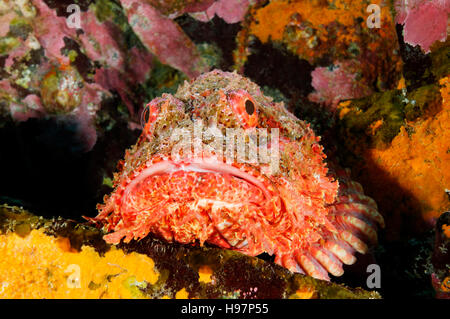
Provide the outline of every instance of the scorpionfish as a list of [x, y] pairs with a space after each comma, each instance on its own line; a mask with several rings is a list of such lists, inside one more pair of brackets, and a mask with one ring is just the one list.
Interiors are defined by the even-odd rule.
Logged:
[[[343, 274], [343, 264], [354, 264], [356, 252], [367, 253], [368, 245], [377, 243], [377, 227], [384, 227], [384, 221], [372, 199], [364, 195], [361, 185], [349, 179], [348, 171], [333, 169], [327, 162], [320, 141], [308, 124], [297, 118], [285, 108], [284, 104], [264, 95], [258, 85], [235, 73], [214, 70], [180, 86], [175, 94], [164, 94], [147, 105], [142, 132], [136, 144], [126, 151], [124, 159], [117, 164], [119, 172], [114, 174], [114, 192], [104, 197], [104, 204], [98, 204], [99, 215], [89, 220], [101, 224], [107, 233], [103, 238], [109, 243], [116, 244], [122, 241], [139, 240], [151, 233], [170, 242], [209, 244], [255, 256], [264, 253], [275, 255], [275, 262], [294, 272], [301, 273], [329, 281], [329, 274], [339, 276]], [[235, 148], [229, 147], [229, 141], [236, 139]], [[239, 138], [244, 146], [237, 147]]]

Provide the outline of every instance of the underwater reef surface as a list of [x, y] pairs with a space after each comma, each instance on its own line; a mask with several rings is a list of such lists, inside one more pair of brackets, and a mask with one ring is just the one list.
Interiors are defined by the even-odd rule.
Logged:
[[[265, 94], [283, 102], [298, 117], [310, 123], [316, 134], [320, 135], [330, 158], [351, 169], [352, 176], [376, 202], [386, 221], [386, 230], [379, 233], [379, 245], [371, 254], [346, 268], [344, 276], [332, 280], [353, 287], [365, 286], [366, 264], [378, 263], [382, 271], [381, 295], [385, 298], [407, 297], [448, 298], [450, 271], [448, 220], [450, 205], [449, 113], [450, 45], [448, 37], [449, 0], [380, 1], [306, 0], [287, 1], [171, 0], [66, 0], [0, 1], [0, 177], [0, 202], [25, 207], [59, 229], [56, 216], [83, 232], [100, 234], [92, 229], [77, 225], [83, 215], [95, 216], [97, 203], [112, 190], [113, 173], [124, 150], [134, 144], [140, 132], [144, 104], [164, 93], [174, 93], [181, 83], [216, 67], [228, 72], [234, 70], [257, 83]], [[54, 248], [52, 258], [79, 258], [83, 260], [102, 260], [93, 247], [99, 252], [107, 246], [86, 243], [86, 254], [74, 253], [82, 246], [62, 239], [61, 247], [56, 244], [57, 237], [69, 237], [24, 226], [27, 237], [20, 237], [21, 229], [2, 234], [3, 241], [21, 248], [26, 239]], [[151, 283], [158, 277], [156, 270], [145, 276], [131, 264], [158, 262], [151, 255], [144, 258], [146, 238], [128, 261], [122, 255], [126, 247], [110, 248], [112, 258], [119, 259], [143, 281]], [[369, 28], [366, 23], [369, 3], [381, 7], [380, 28]], [[73, 3], [80, 7], [80, 28], [69, 27], [67, 6]], [[175, 296], [178, 291], [200, 295], [182, 284], [174, 284], [175, 289], [156, 295], [148, 291], [146, 296]], [[121, 296], [143, 295], [131, 278]], [[195, 283], [192, 287], [198, 287], [198, 269], [186, 264]], [[118, 273], [105, 266], [106, 283]], [[92, 287], [104, 287], [105, 278], [94, 278]], [[187, 249], [154, 240], [165, 249]], [[296, 290], [277, 292], [276, 297], [290, 297]], [[248, 276], [246, 292], [259, 278]], [[67, 274], [58, 273], [58, 283], [64, 282]], [[7, 219], [9, 227], [17, 223], [14, 216]], [[223, 296], [213, 288], [208, 296]], [[230, 295], [238, 283], [230, 283]], [[101, 296], [95, 288], [89, 296]], [[202, 278], [210, 278], [206, 267]], [[158, 34], [149, 32], [150, 27], [158, 30]], [[229, 254], [225, 251], [213, 250], [219, 254]], [[45, 274], [41, 283], [49, 283]], [[204, 249], [193, 249], [201, 255]], [[4, 212], [17, 209], [3, 208]], [[302, 277], [284, 274], [290, 278]]]
[[248, 299], [261, 298], [291, 298], [306, 299], [329, 298], [371, 299], [380, 298], [380, 294], [360, 289], [351, 289], [341, 285], [319, 280], [306, 276], [292, 273], [281, 267], [254, 257], [249, 257], [240, 253], [215, 248], [187, 246], [169, 243], [152, 238], [117, 246], [110, 245], [103, 241], [101, 232], [97, 229], [62, 218], [44, 219], [17, 207], [2, 205], [0, 209], [0, 252], [2, 256], [0, 263], [1, 298], [212, 298]]
[[[235, 57], [238, 69], [246, 69], [245, 62], [252, 59], [254, 42], [269, 43], [284, 47], [292, 54], [312, 65], [314, 69], [311, 74], [314, 91], [308, 95], [308, 99], [317, 103], [322, 103], [333, 110], [340, 100], [366, 96], [377, 90], [384, 90], [395, 86], [402, 66], [396, 34], [394, 20], [390, 12], [390, 7], [382, 1], [345, 1], [339, 0], [330, 2], [324, 1], [273, 1], [252, 7], [246, 20], [247, 27], [240, 32]], [[366, 26], [368, 4], [380, 4], [380, 28], [371, 29]]]
[[[449, 186], [450, 182], [450, 125], [449, 76], [438, 78], [434, 83], [408, 89], [401, 82], [398, 89], [376, 94], [366, 98], [342, 102], [338, 106], [339, 120], [337, 126], [336, 135], [343, 152], [339, 152], [340, 163], [346, 167], [352, 167], [352, 177], [363, 184], [367, 194], [375, 199], [386, 221], [386, 228], [379, 247], [375, 253], [377, 261], [381, 264], [386, 261], [395, 265], [401, 265], [400, 270], [387, 274], [386, 283], [396, 285], [409, 283], [417, 289], [418, 285], [413, 284], [418, 281], [429, 287], [430, 283], [427, 277], [431, 276], [433, 286], [438, 298], [449, 298], [449, 291], [448, 287], [450, 259], [448, 248], [450, 236], [445, 232], [449, 213], [443, 214], [450, 206]], [[417, 291], [419, 297], [424, 293]]]
[[450, 77], [439, 78], [434, 82], [408, 91], [406, 87], [373, 95], [367, 98], [343, 102], [338, 105], [339, 123], [338, 135], [347, 151], [340, 154], [347, 166], [352, 167], [353, 176], [367, 186], [368, 193], [374, 197], [381, 210], [385, 212], [388, 226], [387, 233], [390, 237], [402, 236], [402, 229], [416, 232], [434, 225], [439, 215], [450, 207], [450, 200], [447, 187], [450, 183], [450, 102], [448, 98], [450, 90]]

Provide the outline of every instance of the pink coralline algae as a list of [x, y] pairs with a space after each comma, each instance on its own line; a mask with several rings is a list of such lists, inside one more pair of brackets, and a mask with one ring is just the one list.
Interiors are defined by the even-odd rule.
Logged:
[[216, 0], [182, 0], [184, 1], [176, 0], [147, 0], [140, 2], [145, 2], [150, 5], [156, 9], [162, 14], [172, 19], [177, 17], [185, 13], [202, 12], [208, 9]]
[[[142, 97], [136, 95], [136, 87], [146, 81], [152, 69], [153, 59], [156, 54], [160, 61], [182, 71], [189, 77], [195, 76], [206, 70], [194, 44], [172, 19], [182, 13], [206, 10], [214, 1], [191, 1], [180, 8], [176, 8], [175, 3], [164, 2], [163, 11], [172, 15], [167, 16], [143, 1], [122, 1], [124, 11], [120, 13], [124, 22], [118, 22], [114, 15], [98, 15], [103, 8], [93, 4], [80, 12], [81, 29], [68, 26], [66, 17], [42, 0], [30, 0], [22, 2], [9, 2], [0, 8], [0, 35], [10, 41], [1, 54], [4, 58], [4, 74], [0, 87], [0, 96], [6, 103], [5, 110], [15, 121], [25, 121], [30, 118], [43, 117], [56, 117], [63, 120], [67, 118], [78, 123], [79, 134], [86, 143], [86, 150], [90, 150], [96, 141], [95, 119], [104, 99], [112, 96], [110, 92], [117, 92], [123, 102], [128, 108], [131, 122], [137, 121]], [[137, 43], [131, 44], [124, 38], [124, 28], [135, 31], [142, 44]], [[13, 25], [25, 26], [20, 37], [11, 32]], [[75, 63], [80, 54], [85, 61], [81, 67]], [[126, 25], [127, 14], [131, 25]], [[30, 55], [35, 56], [30, 62]]]
[[152, 6], [144, 2], [136, 0], [122, 0], [121, 3], [126, 13], [130, 25], [143, 44], [148, 48], [150, 52], [156, 54], [163, 63], [168, 64], [185, 73], [188, 77], [192, 78], [197, 76], [203, 72], [207, 71], [207, 65], [203, 63], [195, 45], [176, 23], [169, 18], [163, 15], [156, 9]]
[[247, 11], [251, 1], [247, 0], [218, 0], [211, 5], [208, 9], [203, 12], [198, 12], [191, 15], [198, 20], [205, 22], [210, 20], [216, 15], [221, 18], [228, 23], [236, 23], [242, 21]]
[[[37, 0], [31, 2], [27, 2], [28, 10], [19, 3], [13, 2], [6, 5], [3, 9], [5, 13], [2, 20], [9, 20], [8, 31], [2, 30], [2, 34], [8, 38], [11, 28], [11, 23], [18, 21], [27, 26], [28, 32], [18, 37], [10, 37], [16, 44], [6, 50], [7, 55], [5, 60], [4, 71], [7, 75], [1, 82], [0, 89], [0, 97], [7, 102], [6, 110], [16, 122], [26, 121], [31, 118], [54, 117], [61, 121], [68, 121], [77, 123], [77, 129], [76, 133], [87, 151], [93, 147], [97, 139], [97, 135], [94, 122], [96, 114], [100, 107], [102, 100], [111, 95], [106, 89], [98, 84], [83, 78], [72, 64], [69, 56], [63, 53], [67, 39], [77, 39], [76, 29], [69, 28], [64, 17], [57, 16], [56, 12], [47, 6], [45, 2]], [[39, 60], [31, 63], [29, 62], [31, 53]], [[43, 50], [44, 55], [36, 55], [39, 50]], [[89, 54], [93, 50], [86, 50]]]
[[90, 11], [81, 13], [82, 17], [83, 26], [82, 24], [83, 33], [80, 37], [81, 42], [86, 51], [86, 53], [90, 59], [98, 61], [107, 66], [119, 70], [123, 70], [125, 62], [124, 54], [121, 51], [118, 44], [115, 39], [116, 36], [120, 31], [114, 24], [108, 21], [99, 22], [96, 18], [94, 13]]
[[343, 100], [363, 97], [369, 95], [372, 89], [358, 78], [357, 71], [358, 70], [356, 62], [348, 61], [339, 62], [331, 69], [328, 67], [318, 67], [312, 71], [312, 86], [316, 90], [307, 97], [314, 102], [323, 104], [333, 111], [335, 110], [338, 103]]
[[57, 16], [55, 11], [50, 9], [45, 3], [44, 1], [36, 0], [32, 0], [32, 3], [38, 11], [36, 18], [32, 20], [34, 32], [42, 47], [44, 47], [46, 52], [46, 56], [54, 59], [66, 64], [70, 62], [69, 58], [61, 53], [61, 49], [65, 46], [64, 37], [76, 37], [76, 30], [67, 26], [65, 19]]
[[116, 90], [127, 107], [131, 115], [134, 116], [134, 105], [132, 95], [132, 86], [145, 80], [151, 69], [152, 54], [147, 51], [133, 47], [126, 54], [117, 41], [117, 36], [120, 32], [119, 28], [110, 21], [99, 22], [92, 11], [82, 12], [83, 29], [84, 33], [79, 37], [87, 55], [91, 60], [99, 62], [101, 66], [95, 73], [94, 80], [104, 88], [110, 90]]
[[[129, 110], [129, 127], [136, 127], [142, 107], [143, 98], [137, 88], [148, 80], [155, 57], [161, 62], [182, 72], [190, 79], [210, 69], [208, 65], [193, 42], [173, 19], [183, 14], [203, 14], [217, 15], [230, 23], [241, 21], [251, 1], [238, 1], [190, 0], [182, 2], [175, 0], [122, 0], [118, 3], [96, 2], [80, 9], [80, 28], [68, 26], [68, 13], [61, 4], [40, 0], [8, 1], [0, 6], [0, 36], [8, 40], [2, 52], [4, 74], [0, 83], [0, 97], [7, 103], [3, 103], [3, 114], [10, 114], [15, 121], [25, 121], [31, 118], [50, 117], [75, 121], [81, 138], [86, 141], [86, 150], [90, 150], [96, 142], [96, 117], [104, 100], [116, 93]], [[15, 30], [17, 26], [22, 28], [19, 35]]]
[[9, 25], [12, 20], [16, 17], [16, 14], [12, 12], [8, 12], [0, 16], [0, 37], [2, 37], [6, 36], [9, 31]]
[[427, 0], [415, 0], [409, 1], [401, 0], [397, 0], [395, 4], [395, 8], [397, 12], [396, 22], [404, 25], [404, 41], [414, 46], [419, 45], [426, 53], [430, 53], [430, 47], [437, 41], [445, 42], [447, 35], [448, 16], [450, 12], [450, 0], [435, 0], [431, 1]]

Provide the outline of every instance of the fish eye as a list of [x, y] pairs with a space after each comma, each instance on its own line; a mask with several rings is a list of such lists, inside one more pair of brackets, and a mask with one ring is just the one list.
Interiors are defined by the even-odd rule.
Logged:
[[146, 123], [149, 121], [150, 115], [149, 107], [147, 104], [141, 114], [141, 127], [144, 128]]
[[256, 127], [258, 122], [258, 105], [252, 97], [247, 91], [241, 89], [228, 92], [226, 96], [228, 104], [231, 108], [235, 116], [243, 127], [246, 128]]
[[255, 111], [255, 107], [254, 103], [251, 100], [247, 99], [245, 103], [245, 108], [247, 113], [251, 116]]

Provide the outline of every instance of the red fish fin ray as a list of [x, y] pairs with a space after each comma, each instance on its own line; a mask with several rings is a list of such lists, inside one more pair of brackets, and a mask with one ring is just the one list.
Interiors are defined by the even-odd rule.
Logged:
[[372, 198], [360, 193], [351, 193], [349, 194], [340, 194], [339, 197], [339, 203], [348, 204], [355, 203], [359, 203], [364, 205], [369, 206], [375, 209], [379, 209], [378, 208], [376, 203]]
[[376, 244], [378, 240], [377, 231], [370, 225], [371, 224], [362, 218], [364, 217], [358, 218], [351, 215], [347, 215], [345, 216], [339, 216], [341, 223], [347, 226], [350, 231], [356, 235], [363, 235], [365, 239], [366, 237], [372, 244]]
[[352, 215], [356, 217], [362, 216], [377, 223], [381, 228], [384, 228], [384, 220], [381, 214], [377, 210], [370, 206], [365, 205], [360, 203], [337, 203], [330, 207], [331, 211], [337, 214], [344, 215]]
[[282, 266], [295, 273], [306, 274], [305, 270], [297, 263], [293, 256], [289, 254], [285, 254], [283, 255], [277, 254], [275, 261], [275, 263], [276, 263]]
[[116, 244], [120, 243], [121, 239], [127, 235], [128, 229], [122, 229], [111, 233], [104, 236], [103, 235], [103, 239], [107, 242], [112, 244]]
[[341, 276], [344, 272], [342, 265], [342, 262], [334, 255], [330, 252], [325, 249], [324, 249], [319, 246], [313, 246], [310, 250], [312, 255], [320, 264], [326, 268], [328, 272], [335, 276]]
[[353, 250], [349, 245], [342, 241], [338, 239], [328, 239], [325, 244], [325, 248], [332, 253], [340, 260], [345, 264], [347, 265], [351, 265], [355, 263], [356, 262], [356, 258], [353, 254]]
[[358, 252], [362, 254], [366, 254], [368, 250], [368, 246], [360, 239], [349, 231], [348, 230], [344, 230], [340, 233], [340, 237]]
[[329, 281], [329, 278], [328, 273], [316, 259], [311, 256], [308, 252], [298, 250], [293, 254], [295, 254], [295, 258], [299, 265], [305, 270], [307, 274], [315, 278]]

